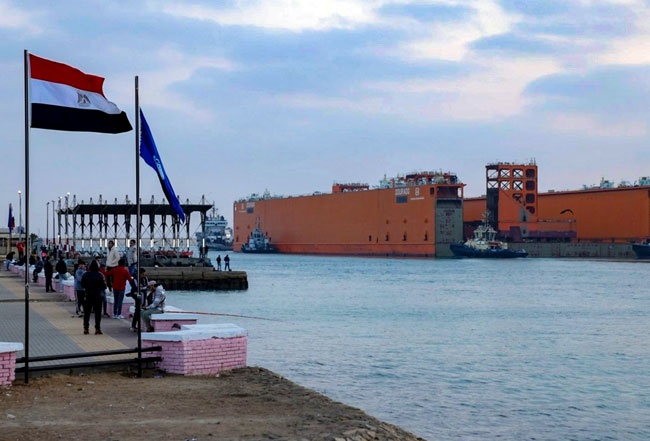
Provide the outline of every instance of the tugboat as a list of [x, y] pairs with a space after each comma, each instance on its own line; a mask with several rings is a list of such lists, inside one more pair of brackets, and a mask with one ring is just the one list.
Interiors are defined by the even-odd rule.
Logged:
[[633, 250], [639, 259], [650, 259], [650, 240], [649, 242], [643, 243], [634, 243], [632, 246]]
[[277, 248], [270, 244], [270, 239], [264, 235], [260, 227], [259, 222], [259, 216], [257, 219], [257, 226], [252, 232], [248, 241], [242, 245], [241, 250], [244, 253], [277, 253]]
[[464, 243], [460, 243], [450, 244], [450, 248], [456, 257], [500, 258], [508, 258], [527, 257], [528, 253], [524, 250], [512, 250], [507, 248], [507, 244], [496, 239], [496, 232], [485, 220], [482, 225], [478, 226], [474, 232], [474, 237]]

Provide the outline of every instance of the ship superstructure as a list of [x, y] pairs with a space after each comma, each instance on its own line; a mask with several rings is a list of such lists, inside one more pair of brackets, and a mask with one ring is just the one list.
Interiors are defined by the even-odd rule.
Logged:
[[642, 176], [634, 185], [624, 182], [615, 188], [610, 181], [602, 179], [599, 186], [584, 186], [582, 190], [538, 192], [538, 172], [536, 164], [495, 163], [486, 166], [486, 196], [466, 199], [464, 205], [465, 237], [470, 237], [474, 228], [481, 224], [483, 213], [490, 212], [489, 223], [501, 237], [513, 242], [530, 241], [586, 243], [620, 243], [643, 242], [650, 238], [650, 181]]

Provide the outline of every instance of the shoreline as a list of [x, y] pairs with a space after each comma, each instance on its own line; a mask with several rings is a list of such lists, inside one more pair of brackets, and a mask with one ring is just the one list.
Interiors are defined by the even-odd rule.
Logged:
[[278, 439], [345, 441], [395, 440], [414, 441], [423, 439], [397, 426], [383, 422], [355, 408], [336, 401], [263, 368], [247, 367], [206, 376], [185, 376], [162, 374], [156, 370], [146, 370], [141, 380], [127, 372], [114, 372], [49, 375], [35, 378], [27, 386], [17, 380], [13, 387], [0, 390], [0, 426], [4, 439], [23, 441], [38, 439], [95, 440], [109, 439], [130, 440], [182, 440], [227, 439], [231, 440]]

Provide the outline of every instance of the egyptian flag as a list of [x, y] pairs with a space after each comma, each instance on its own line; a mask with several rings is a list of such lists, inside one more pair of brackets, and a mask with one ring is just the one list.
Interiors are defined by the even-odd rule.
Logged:
[[77, 131], [111, 133], [123, 133], [133, 129], [125, 113], [118, 108], [115, 104], [107, 100], [103, 92], [103, 86], [104, 78], [98, 76], [86, 74], [79, 70], [70, 66], [35, 56], [30, 53], [29, 62], [31, 117], [31, 127], [36, 128], [67, 131]]

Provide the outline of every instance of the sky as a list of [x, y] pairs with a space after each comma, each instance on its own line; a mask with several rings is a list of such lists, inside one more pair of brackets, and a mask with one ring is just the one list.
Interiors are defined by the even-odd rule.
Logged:
[[[23, 50], [105, 77], [104, 94], [134, 120], [134, 75], [140, 77], [140, 103], [150, 125], [167, 172], [181, 200], [199, 201], [203, 194], [232, 222], [232, 202], [255, 192], [291, 195], [330, 191], [333, 181], [377, 183], [384, 175], [393, 176], [417, 170], [454, 171], [467, 186], [464, 194], [475, 197], [485, 192], [485, 164], [495, 161], [526, 162], [534, 159], [539, 166], [540, 190], [574, 189], [606, 179], [634, 181], [650, 174], [650, 1], [646, 0], [366, 0], [100, 1], [63, 1], [0, 0], [0, 177], [0, 215], [4, 227], [9, 203], [18, 206], [18, 190], [24, 191], [24, 119]], [[46, 202], [71, 192], [78, 200], [135, 197], [134, 131], [118, 135], [30, 130], [30, 230], [45, 235]], [[163, 196], [154, 171], [142, 166], [141, 189], [144, 201]]]

